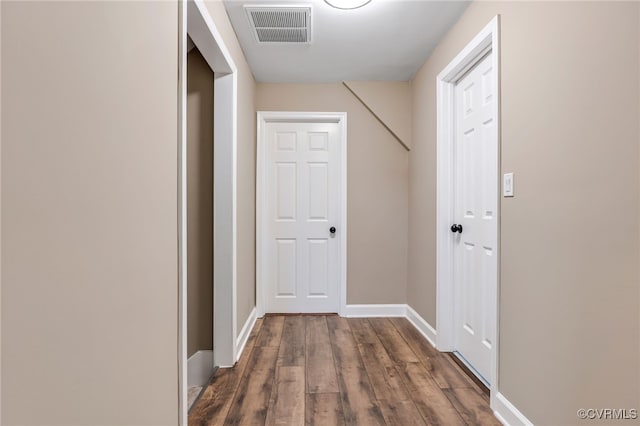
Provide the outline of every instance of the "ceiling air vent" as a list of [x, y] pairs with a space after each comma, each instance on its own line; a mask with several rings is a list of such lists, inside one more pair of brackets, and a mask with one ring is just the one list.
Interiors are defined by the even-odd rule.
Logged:
[[276, 43], [280, 44], [287, 43], [311, 43], [311, 7], [305, 6], [270, 6], [266, 7], [250, 6], [246, 6], [245, 9], [255, 37], [258, 43]]

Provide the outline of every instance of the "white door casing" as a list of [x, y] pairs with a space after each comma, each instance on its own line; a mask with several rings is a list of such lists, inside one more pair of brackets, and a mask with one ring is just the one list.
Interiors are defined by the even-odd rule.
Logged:
[[453, 222], [461, 227], [461, 231], [451, 233], [454, 240], [453, 272], [455, 301], [454, 307], [455, 335], [455, 349], [488, 383], [491, 370], [491, 353], [495, 338], [494, 312], [496, 308], [495, 291], [497, 280], [497, 259], [495, 255], [497, 243], [497, 156], [495, 150], [496, 133], [494, 104], [496, 99], [493, 78], [492, 52], [487, 55], [457, 83], [455, 89], [455, 99], [454, 206]]
[[260, 130], [258, 137], [258, 207], [257, 212], [258, 234], [258, 313], [304, 313], [341, 312], [343, 301], [344, 246], [346, 241], [344, 182], [346, 176], [343, 157], [345, 153], [344, 121], [329, 117], [313, 116], [303, 113], [294, 113], [287, 118], [275, 119], [273, 113], [259, 113]]
[[179, 58], [178, 81], [179, 86], [178, 133], [178, 308], [178, 371], [179, 425], [188, 425], [187, 388], [187, 279], [186, 166], [186, 72], [187, 40], [189, 36], [214, 72], [214, 214], [213, 220], [214, 234], [214, 330], [215, 366], [230, 367], [237, 361], [236, 274], [236, 250], [237, 246], [236, 199], [237, 176], [236, 163], [237, 141], [237, 70], [233, 60], [203, 0], [186, 0], [179, 2], [178, 14], [179, 46]]
[[[457, 156], [456, 85], [490, 53], [486, 61], [491, 64], [492, 71], [485, 77], [485, 84], [490, 84], [493, 91], [493, 100], [488, 106], [493, 118], [493, 129], [484, 141], [486, 145], [483, 154], [488, 166], [484, 171], [489, 179], [483, 183], [485, 191], [495, 196], [494, 210], [485, 206], [479, 207], [493, 212], [494, 231], [493, 242], [485, 243], [492, 250], [493, 272], [487, 271], [483, 277], [494, 276], [491, 285], [485, 287], [487, 304], [486, 336], [494, 337], [490, 345], [488, 367], [482, 374], [490, 387], [491, 408], [496, 409], [503, 405], [500, 400], [498, 363], [499, 355], [499, 315], [500, 211], [499, 187], [500, 159], [500, 69], [499, 65], [500, 51], [499, 16], [495, 16], [458, 54], [437, 76], [437, 204], [436, 233], [437, 244], [436, 275], [436, 310], [437, 348], [441, 351], [456, 351], [458, 322], [456, 306], [460, 298], [455, 284], [457, 267], [456, 250], [464, 247], [465, 242], [482, 246], [483, 242], [479, 241], [475, 223], [464, 218], [464, 209], [460, 213], [456, 204], [456, 194], [458, 175], [456, 167]], [[452, 234], [451, 227], [454, 223], [462, 225], [463, 234]]]

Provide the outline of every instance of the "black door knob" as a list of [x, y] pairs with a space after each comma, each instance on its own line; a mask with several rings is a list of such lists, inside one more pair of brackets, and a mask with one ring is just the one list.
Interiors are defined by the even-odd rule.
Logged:
[[450, 229], [451, 229], [451, 231], [455, 233], [455, 232], [462, 233], [463, 229], [462, 225], [457, 224], [453, 224]]
[[329, 230], [331, 234], [335, 234], [336, 232], [336, 228], [332, 226]]

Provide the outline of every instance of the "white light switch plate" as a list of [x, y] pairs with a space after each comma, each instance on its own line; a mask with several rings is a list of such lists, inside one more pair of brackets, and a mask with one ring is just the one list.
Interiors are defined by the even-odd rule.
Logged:
[[504, 173], [503, 184], [503, 196], [506, 197], [514, 197], [514, 177], [513, 173], [506, 173], [505, 175]]

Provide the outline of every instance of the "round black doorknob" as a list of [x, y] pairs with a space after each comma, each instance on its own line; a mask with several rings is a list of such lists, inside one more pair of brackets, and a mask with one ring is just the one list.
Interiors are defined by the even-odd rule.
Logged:
[[330, 227], [329, 231], [330, 231], [331, 234], [335, 234], [336, 232], [336, 228], [334, 227]]
[[450, 229], [451, 229], [451, 231], [455, 233], [455, 232], [462, 233], [463, 228], [462, 225], [457, 224], [453, 224]]

